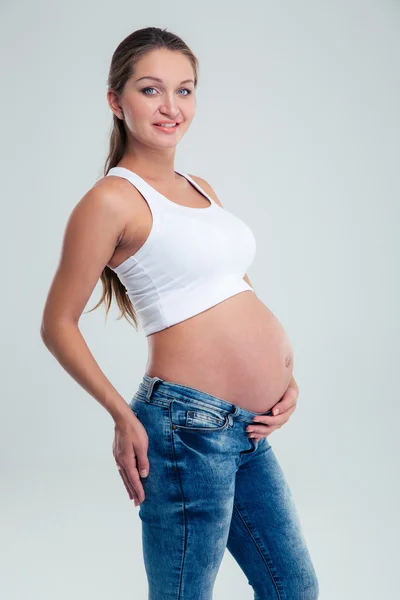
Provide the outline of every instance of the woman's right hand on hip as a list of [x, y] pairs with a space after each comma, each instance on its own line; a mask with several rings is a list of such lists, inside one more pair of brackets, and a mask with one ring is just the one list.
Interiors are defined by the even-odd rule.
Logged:
[[114, 432], [113, 453], [118, 469], [130, 498], [134, 500], [135, 506], [138, 506], [145, 498], [141, 477], [146, 477], [149, 471], [149, 463], [147, 455], [148, 443], [148, 436], [145, 428], [132, 411], [132, 414], [121, 420], [115, 423]]

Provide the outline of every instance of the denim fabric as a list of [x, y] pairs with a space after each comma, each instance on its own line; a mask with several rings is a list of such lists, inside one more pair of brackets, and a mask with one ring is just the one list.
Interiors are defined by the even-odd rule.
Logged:
[[318, 598], [319, 585], [290, 490], [268, 439], [263, 438], [256, 442], [247, 435], [246, 428], [256, 414], [271, 414], [271, 410], [265, 413], [255, 413], [191, 387], [145, 375], [130, 403], [131, 408], [148, 432], [149, 475], [141, 479], [146, 497], [139, 508], [142, 530], [143, 554], [149, 589], [148, 600], [211, 600], [215, 581], [226, 547], [238, 563], [254, 592], [254, 600], [314, 600]]

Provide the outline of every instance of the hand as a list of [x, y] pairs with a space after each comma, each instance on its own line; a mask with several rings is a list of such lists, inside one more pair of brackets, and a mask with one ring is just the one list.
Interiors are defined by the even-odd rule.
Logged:
[[140, 477], [146, 477], [149, 470], [149, 463], [147, 455], [148, 443], [148, 437], [145, 429], [133, 412], [128, 416], [126, 416], [121, 420], [115, 422], [115, 432], [113, 444], [113, 453], [118, 469], [130, 498], [134, 500], [135, 506], [138, 506], [145, 498], [143, 486]]
[[281, 428], [289, 419], [292, 414], [296, 409], [299, 391], [296, 383], [292, 380], [282, 397], [272, 409], [273, 416], [271, 415], [256, 415], [253, 419], [254, 425], [250, 424], [246, 429], [247, 432], [252, 432], [249, 437], [252, 437], [256, 441], [271, 434], [275, 430]]

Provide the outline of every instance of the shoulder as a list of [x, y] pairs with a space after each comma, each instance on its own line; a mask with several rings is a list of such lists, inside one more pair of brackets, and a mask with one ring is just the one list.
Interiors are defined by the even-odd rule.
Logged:
[[113, 198], [122, 198], [126, 195], [125, 193], [138, 191], [136, 189], [129, 181], [122, 177], [116, 176], [104, 176], [95, 182], [90, 191], [94, 195], [100, 198], [108, 199]]
[[190, 177], [195, 180], [202, 189], [218, 204], [222, 207], [222, 205], [220, 201], [215, 192], [209, 183], [204, 179], [198, 176], [193, 175], [189, 174]]
[[87, 194], [93, 203], [102, 206], [117, 215], [118, 214], [123, 218], [129, 216], [132, 208], [140, 205], [141, 195], [135, 187], [127, 180], [121, 177], [115, 176], [105, 176], [94, 183], [94, 184]]
[[132, 206], [136, 206], [136, 203], [132, 201], [135, 195], [135, 189], [129, 182], [117, 177], [104, 177], [95, 182], [92, 186], [74, 206], [69, 221], [76, 227], [91, 223], [93, 227], [97, 227], [102, 230], [115, 231], [118, 237], [122, 236], [128, 221], [131, 216]]
[[82, 212], [99, 211], [110, 214], [112, 213], [116, 214], [120, 212], [123, 207], [123, 202], [121, 199], [120, 188], [118, 186], [118, 182], [112, 182], [108, 180], [112, 179], [104, 177], [94, 183], [92, 187], [88, 190], [75, 206], [75, 211]]

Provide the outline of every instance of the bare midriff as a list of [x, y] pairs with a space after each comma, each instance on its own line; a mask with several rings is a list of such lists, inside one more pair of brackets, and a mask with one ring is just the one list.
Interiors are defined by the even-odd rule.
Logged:
[[252, 290], [245, 290], [192, 317], [147, 337], [149, 350], [146, 372], [150, 377], [157, 376], [164, 380], [193, 387], [251, 411], [264, 412], [276, 404], [283, 395], [291, 379], [293, 370], [293, 350], [287, 335], [280, 322]]

